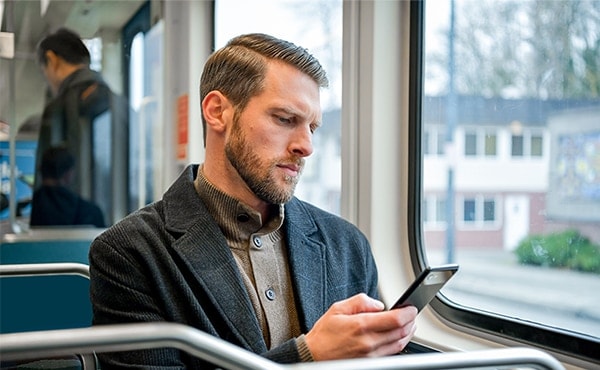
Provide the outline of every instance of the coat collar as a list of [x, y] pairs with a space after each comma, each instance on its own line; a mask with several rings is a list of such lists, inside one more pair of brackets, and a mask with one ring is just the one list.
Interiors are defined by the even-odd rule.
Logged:
[[[189, 165], [164, 195], [165, 219], [167, 231], [176, 239], [172, 247], [179, 254], [201, 286], [205, 289], [213, 304], [220, 309], [231, 330], [242, 343], [260, 354], [267, 350], [259, 325], [236, 264], [224, 236], [195, 191], [193, 183], [199, 165]], [[325, 310], [325, 273], [324, 244], [310, 238], [317, 231], [317, 227], [302, 202], [294, 198], [285, 205], [285, 218], [284, 225], [289, 256], [290, 270], [297, 300], [299, 317], [303, 331], [308, 331]]]

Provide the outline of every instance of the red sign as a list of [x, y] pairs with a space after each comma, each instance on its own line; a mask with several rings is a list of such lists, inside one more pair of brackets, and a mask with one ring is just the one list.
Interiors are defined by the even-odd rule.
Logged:
[[177, 160], [187, 160], [188, 154], [188, 143], [189, 139], [188, 120], [188, 116], [189, 98], [188, 94], [184, 94], [177, 98], [177, 134]]

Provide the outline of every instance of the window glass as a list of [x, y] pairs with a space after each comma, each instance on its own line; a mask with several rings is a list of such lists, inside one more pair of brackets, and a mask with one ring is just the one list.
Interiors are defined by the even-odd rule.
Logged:
[[[341, 131], [341, 72], [342, 44], [342, 0], [217, 0], [215, 14], [215, 48], [222, 47], [231, 38], [244, 33], [261, 32], [285, 39], [306, 48], [317, 57], [327, 72], [330, 84], [328, 88], [321, 91], [321, 102], [323, 114], [323, 124], [313, 137], [314, 153], [307, 159], [305, 170], [296, 190], [296, 196], [336, 214], [340, 214], [341, 168], [341, 153], [340, 149]], [[256, 11], [259, 9], [268, 9], [268, 11]]]
[[486, 200], [484, 201], [484, 205], [483, 212], [484, 210], [483, 220], [487, 222], [496, 220], [495, 219], [495, 201], [493, 200]]
[[531, 140], [531, 150], [530, 155], [533, 157], [541, 157], [543, 154], [543, 139], [541, 135], [532, 135]]
[[463, 210], [464, 214], [463, 220], [466, 222], [474, 222], [476, 218], [476, 213], [475, 215], [476, 209], [476, 203], [474, 199], [465, 199], [464, 202]]
[[477, 134], [474, 132], [466, 132], [465, 135], [465, 155], [468, 156], [475, 156], [477, 153]]
[[483, 153], [487, 156], [495, 156], [496, 154], [496, 135], [493, 133], [487, 133], [485, 136], [485, 143], [484, 145], [485, 149], [485, 153]]
[[522, 135], [513, 135], [512, 138], [512, 148], [511, 152], [512, 156], [517, 157], [523, 156], [524, 150], [523, 145], [524, 141]]
[[443, 222], [445, 221], [446, 207], [446, 203], [445, 199], [436, 198], [436, 221], [439, 222]]
[[[443, 289], [443, 295], [452, 301], [480, 312], [521, 321], [525, 325], [535, 323], [548, 328], [548, 332], [576, 333], [600, 338], [600, 305], [597, 298], [600, 291], [600, 124], [600, 70], [597, 57], [600, 53], [600, 1], [533, 1], [454, 0], [445, 2], [427, 1], [425, 5], [425, 46], [422, 106], [422, 132], [434, 127], [446, 132], [452, 144], [464, 147], [452, 158], [422, 156], [422, 196], [427, 199], [440, 193], [439, 183], [446, 184], [444, 199], [451, 199], [445, 221], [437, 229], [424, 224], [423, 232], [427, 262], [432, 265], [453, 262], [460, 264], [459, 274]], [[436, 204], [436, 215], [440, 216], [441, 204]], [[440, 161], [444, 161], [444, 170], [440, 171]], [[474, 155], [481, 155], [476, 162], [472, 160]]]
[[436, 141], [437, 147], [436, 154], [439, 155], [443, 154], [444, 152], [445, 136], [443, 130], [441, 133], [438, 129], [437, 139], [437, 143]]

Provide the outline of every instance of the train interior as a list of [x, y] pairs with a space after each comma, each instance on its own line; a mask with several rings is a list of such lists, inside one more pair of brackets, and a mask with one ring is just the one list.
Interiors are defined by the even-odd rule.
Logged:
[[[0, 355], [2, 368], [38, 368], [40, 359], [56, 358], [53, 368], [97, 368], [94, 353], [138, 349], [173, 347], [228, 369], [448, 369], [473, 368], [600, 369], [600, 69], [600, 1], [354, 0], [0, 0], [0, 165], [2, 190], [0, 265]], [[402, 354], [391, 357], [280, 365], [185, 325], [165, 322], [93, 327], [89, 290], [88, 246], [100, 233], [133, 211], [158, 200], [187, 164], [205, 160], [198, 83], [205, 58], [237, 34], [265, 32], [307, 47], [326, 68], [331, 85], [320, 93], [324, 123], [313, 139], [315, 148], [295, 195], [355, 224], [369, 239], [378, 268], [381, 297], [389, 308], [425, 268], [456, 263], [458, 270], [418, 315], [416, 336]], [[123, 107], [126, 126], [93, 124], [90, 165], [79, 176], [89, 179], [87, 197], [98, 202], [106, 227], [83, 225], [37, 227], [30, 224], [32, 195], [35, 189], [36, 151], [43, 110], [52, 97], [35, 52], [40, 39], [64, 26], [78, 33], [90, 51], [92, 69], [100, 73]]]

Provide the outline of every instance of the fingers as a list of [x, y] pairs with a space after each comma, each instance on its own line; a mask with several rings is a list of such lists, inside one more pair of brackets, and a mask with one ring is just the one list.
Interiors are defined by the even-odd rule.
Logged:
[[414, 323], [418, 313], [416, 308], [412, 306], [408, 306], [401, 308], [382, 312], [375, 314], [365, 314], [361, 316], [364, 321], [363, 325], [373, 331], [378, 332], [385, 332], [399, 328], [403, 328]]
[[377, 312], [382, 311], [385, 307], [384, 303], [375, 299], [374, 299], [363, 293], [360, 293], [349, 298], [335, 303], [332, 305], [330, 310], [336, 313], [349, 315], [367, 312]]
[[343, 301], [336, 302], [315, 324], [306, 336], [306, 342], [315, 360], [322, 360], [390, 355], [400, 352], [408, 343], [416, 331], [415, 320], [418, 311], [411, 306], [393, 310], [385, 311], [382, 303], [363, 294], [359, 294]]
[[399, 333], [392, 333], [387, 339], [389, 340], [382, 340], [375, 348], [372, 352], [367, 355], [370, 357], [377, 357], [389, 355], [396, 354], [402, 351], [408, 344], [413, 337], [416, 331], [416, 325], [413, 321], [405, 327], [400, 329]]

